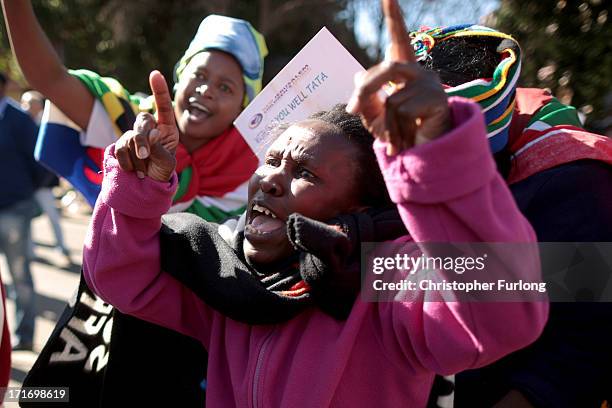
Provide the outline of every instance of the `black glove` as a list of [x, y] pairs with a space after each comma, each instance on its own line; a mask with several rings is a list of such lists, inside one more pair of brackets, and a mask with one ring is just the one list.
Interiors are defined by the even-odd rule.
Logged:
[[312, 288], [311, 293], [314, 301], [322, 310], [339, 320], [343, 320], [348, 317], [361, 286], [360, 256], [362, 242], [377, 242], [395, 239], [407, 233], [396, 208], [381, 210], [370, 210], [366, 212], [339, 216], [326, 223], [316, 221], [298, 214], [291, 214], [287, 222], [287, 230], [290, 242], [300, 253], [300, 273], [305, 282]]

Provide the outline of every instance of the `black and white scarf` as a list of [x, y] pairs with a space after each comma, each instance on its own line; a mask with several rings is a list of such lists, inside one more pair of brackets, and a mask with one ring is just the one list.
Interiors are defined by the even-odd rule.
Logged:
[[[221, 225], [209, 223], [191, 214], [164, 215], [161, 236], [162, 269], [190, 288], [213, 308], [233, 319], [250, 324], [268, 324], [285, 322], [306, 308], [317, 307], [340, 321], [348, 316], [360, 288], [360, 242], [391, 240], [407, 233], [395, 208], [388, 210], [372, 210], [364, 213], [341, 216], [325, 224], [294, 213], [287, 222], [288, 237], [296, 249], [294, 257], [263, 269], [247, 264], [242, 253], [243, 223], [234, 220]], [[57, 405], [78, 407], [159, 406], [203, 407], [205, 399], [207, 353], [198, 341], [162, 327], [120, 313], [95, 295], [81, 278], [78, 292], [66, 309], [23, 384], [27, 387], [70, 387], [70, 402]], [[22, 402], [21, 406], [39, 406]], [[91, 329], [83, 330], [85, 323]]]

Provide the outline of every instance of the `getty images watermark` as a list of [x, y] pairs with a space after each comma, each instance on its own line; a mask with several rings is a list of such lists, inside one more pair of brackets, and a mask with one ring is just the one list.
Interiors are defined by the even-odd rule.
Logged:
[[612, 301], [612, 243], [386, 243], [382, 244], [369, 243], [362, 245], [362, 298], [366, 301], [494, 301]]
[[430, 290], [441, 291], [448, 290], [469, 292], [478, 291], [489, 291], [493, 290], [502, 291], [537, 291], [541, 293], [546, 293], [546, 282], [523, 281], [521, 278], [517, 281], [509, 281], [505, 279], [499, 279], [495, 282], [483, 282], [473, 279], [469, 281], [457, 280], [446, 280], [436, 281], [427, 278], [410, 281], [409, 277], [414, 276], [417, 272], [434, 271], [441, 271], [454, 273], [461, 276], [464, 272], [483, 271], [486, 267], [487, 254], [475, 257], [467, 256], [454, 257], [428, 256], [422, 254], [416, 257], [405, 254], [397, 254], [392, 257], [374, 257], [372, 261], [372, 272], [377, 275], [382, 275], [386, 271], [391, 270], [404, 271], [408, 272], [408, 278], [402, 279], [398, 282], [386, 282], [382, 279], [375, 279], [372, 283], [374, 289], [378, 291], [391, 290]]

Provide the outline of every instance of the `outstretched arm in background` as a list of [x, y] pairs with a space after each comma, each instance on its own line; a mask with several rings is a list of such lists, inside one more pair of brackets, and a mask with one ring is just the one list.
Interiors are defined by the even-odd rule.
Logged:
[[73, 121], [83, 129], [86, 129], [94, 104], [94, 97], [78, 79], [69, 74], [40, 25], [35, 15], [30, 0], [2, 0], [4, 16], [13, 52], [26, 79], [31, 86], [42, 93]]

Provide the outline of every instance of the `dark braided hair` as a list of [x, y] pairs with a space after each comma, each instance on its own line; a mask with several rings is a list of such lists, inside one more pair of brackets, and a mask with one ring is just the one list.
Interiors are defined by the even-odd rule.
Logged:
[[[420, 63], [427, 69], [437, 72], [443, 84], [454, 87], [479, 78], [491, 78], [501, 59], [498, 50], [508, 44], [496, 37], [455, 37], [437, 43], [432, 49], [428, 58]], [[512, 156], [507, 145], [504, 149], [494, 154], [494, 158], [499, 172], [506, 180], [510, 172]]]
[[357, 164], [357, 174], [355, 180], [356, 186], [358, 190], [358, 198], [361, 205], [376, 208], [386, 207], [392, 204], [381, 172], [377, 162], [373, 147], [374, 138], [364, 127], [359, 116], [346, 113], [346, 104], [338, 104], [329, 110], [316, 113], [310, 116], [310, 119], [315, 119], [326, 123], [337, 129], [357, 148], [358, 154], [356, 158]]
[[493, 37], [455, 37], [437, 43], [432, 49], [428, 58], [421, 62], [425, 68], [434, 71], [438, 73], [442, 82], [447, 85], [454, 87], [479, 78], [491, 78], [495, 70], [501, 59], [496, 50], [500, 43], [500, 39]]

